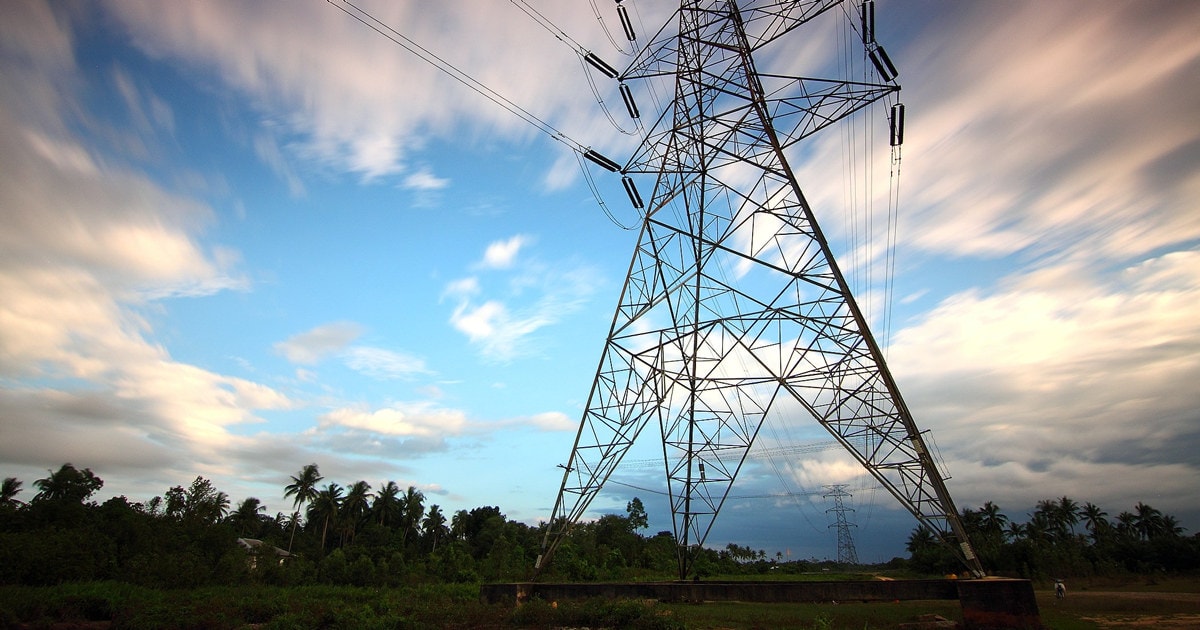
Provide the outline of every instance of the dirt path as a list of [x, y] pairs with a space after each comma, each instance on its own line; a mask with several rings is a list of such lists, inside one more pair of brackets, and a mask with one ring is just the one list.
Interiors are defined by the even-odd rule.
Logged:
[[1125, 614], [1115, 613], [1093, 616], [1081, 617], [1081, 619], [1092, 622], [1105, 629], [1150, 628], [1169, 630], [1194, 630], [1200, 627], [1200, 593], [1150, 592], [1119, 592], [1077, 591], [1068, 594], [1068, 598], [1079, 600], [1118, 600], [1135, 601], [1147, 604], [1155, 602], [1172, 602], [1172, 609], [1179, 609], [1178, 603], [1194, 604], [1196, 613], [1189, 612], [1160, 615], [1141, 613], [1132, 613]]
[[1069, 598], [1093, 598], [1139, 600], [1139, 601], [1156, 600], [1179, 602], [1189, 602], [1196, 603], [1200, 608], [1200, 593], [1151, 592], [1113, 592], [1091, 591], [1075, 591], [1067, 593]]

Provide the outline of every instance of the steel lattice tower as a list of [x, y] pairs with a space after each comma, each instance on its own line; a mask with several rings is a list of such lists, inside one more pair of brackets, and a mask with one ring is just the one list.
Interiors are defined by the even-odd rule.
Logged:
[[826, 510], [835, 514], [835, 523], [829, 526], [837, 528], [837, 563], [844, 565], [858, 565], [858, 557], [850, 531], [854, 524], [847, 521], [845, 513], [854, 509], [845, 507], [842, 499], [853, 496], [846, 489], [847, 485], [839, 484], [825, 487], [830, 491], [822, 496], [827, 499], [832, 498], [834, 502], [834, 507]]
[[786, 158], [787, 148], [875, 101], [898, 92], [894, 69], [863, 24], [865, 51], [881, 74], [877, 83], [816, 79], [761, 73], [755, 67], [755, 53], [841, 2], [761, 0], [685, 0], [675, 16], [675, 29], [664, 27], [618, 78], [623, 81], [655, 77], [674, 77], [674, 98], [621, 172], [655, 178], [628, 273], [546, 533], [537, 568], [542, 568], [645, 428], [655, 424], [661, 441], [681, 579], [691, 572], [695, 548], [702, 545], [768, 413], [783, 406], [820, 424], [923, 524], [951, 547], [973, 574], [982, 575], [945, 485]]

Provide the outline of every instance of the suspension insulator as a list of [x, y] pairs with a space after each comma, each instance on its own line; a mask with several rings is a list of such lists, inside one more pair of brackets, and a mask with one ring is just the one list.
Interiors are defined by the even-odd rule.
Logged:
[[629, 41], [632, 42], [636, 40], [636, 34], [633, 28], [627, 9], [624, 5], [618, 3], [617, 8], [618, 15], [623, 29], [626, 36]]
[[874, 46], [869, 53], [869, 57], [875, 67], [883, 80], [889, 82], [893, 80], [897, 77], [898, 73], [895, 67], [883, 48], [879, 46]]
[[905, 106], [901, 103], [896, 103], [891, 107], [890, 128], [890, 146], [899, 146], [903, 144]]
[[635, 184], [631, 177], [626, 175], [622, 177], [622, 183], [627, 193], [634, 208], [641, 210], [644, 206], [643, 201], [639, 193], [636, 188]]
[[875, 42], [875, 8], [873, 0], [865, 0], [861, 6], [860, 11], [862, 34], [862, 39], [864, 44], [869, 44]]
[[585, 158], [612, 172], [618, 172], [620, 169], [620, 165], [612, 160], [591, 149], [587, 149], [583, 154]]
[[588, 63], [603, 73], [611, 78], [617, 78], [619, 74], [617, 70], [602, 60], [592, 52], [588, 52], [584, 58]]
[[630, 89], [626, 83], [619, 83], [619, 89], [620, 93], [631, 118], [636, 119], [640, 118], [640, 113], [635, 103]]

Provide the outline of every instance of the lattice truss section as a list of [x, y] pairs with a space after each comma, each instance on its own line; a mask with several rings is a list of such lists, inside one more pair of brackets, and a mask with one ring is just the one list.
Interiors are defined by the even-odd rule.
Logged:
[[[655, 174], [657, 180], [543, 546], [544, 558], [579, 518], [644, 428], [655, 425], [661, 438], [675, 531], [681, 552], [681, 577], [686, 576], [688, 548], [703, 543], [766, 417], [777, 404], [802, 409], [823, 426], [922, 522], [947, 541], [965, 542], [948, 494], [819, 229], [783, 153], [788, 146], [897, 89], [893, 83], [871, 84], [758, 74], [751, 52], [832, 6], [836, 2], [706, 2], [686, 2], [678, 13], [678, 35], [659, 34], [623, 75], [623, 80], [670, 73], [677, 79], [673, 107], [664, 112], [624, 171]], [[968, 545], [955, 550], [973, 559]]]

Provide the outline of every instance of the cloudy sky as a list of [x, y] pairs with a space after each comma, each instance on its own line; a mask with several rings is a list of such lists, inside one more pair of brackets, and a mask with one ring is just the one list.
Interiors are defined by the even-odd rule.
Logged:
[[[101, 495], [145, 500], [203, 474], [235, 500], [257, 495], [274, 512], [291, 510], [281, 488], [302, 465], [317, 462], [329, 481], [413, 484], [447, 512], [490, 504], [530, 524], [548, 516], [632, 252], [637, 215], [609, 174], [580, 164], [572, 150], [323, 1], [271, 3], [118, 1], [45, 3], [25, 0], [0, 5], [0, 290], [0, 474], [32, 482], [65, 461], [90, 468], [107, 482]], [[898, 67], [907, 111], [891, 305], [885, 325], [889, 362], [920, 425], [934, 435], [960, 507], [992, 500], [1020, 521], [1039, 499], [1068, 495], [1118, 513], [1143, 500], [1200, 531], [1200, 79], [1200, 5], [1188, 2], [1103, 2], [1081, 11], [1075, 2], [881, 2], [877, 35]], [[634, 145], [604, 114], [628, 126], [614, 88], [582, 64], [572, 48], [509, 1], [367, 3], [385, 23], [579, 143], [623, 160]], [[710, 539], [818, 558], [837, 554], [822, 486], [848, 483], [863, 560], [897, 556], [914, 522], [835, 450], [806, 434], [806, 447], [775, 467], [752, 465], [740, 494], [815, 493], [809, 498], [735, 500]], [[841, 253], [856, 256], [837, 157], [847, 136], [830, 129], [795, 163], [802, 183]], [[610, 3], [571, 3], [529, 0], [534, 7], [581, 45], [620, 67], [629, 60], [606, 35], [621, 35]], [[635, 461], [606, 489], [593, 508], [619, 511], [634, 494], [647, 501], [654, 530], [670, 528], [657, 471]], [[824, 60], [837, 38], [799, 36], [772, 53], [775, 60]], [[671, 2], [630, 0], [642, 42], [668, 17]], [[862, 284], [865, 304], [884, 299], [871, 281]]]

